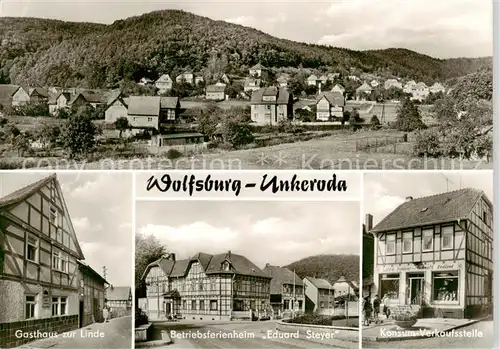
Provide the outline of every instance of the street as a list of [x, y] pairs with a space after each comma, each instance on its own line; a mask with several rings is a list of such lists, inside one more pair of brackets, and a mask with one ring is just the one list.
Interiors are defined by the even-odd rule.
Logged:
[[66, 349], [70, 348], [75, 349], [97, 348], [118, 349], [128, 349], [132, 347], [132, 320], [131, 315], [110, 320], [108, 323], [95, 323], [83, 328], [77, 330], [59, 334], [59, 337], [39, 340], [23, 345], [18, 349], [34, 349], [55, 348]]
[[[156, 329], [167, 329], [171, 335], [174, 344], [164, 348], [177, 348], [181, 349], [200, 348], [208, 349], [217, 348], [246, 349], [244, 348], [301, 349], [348, 348], [358, 349], [360, 343], [333, 339], [328, 339], [311, 341], [304, 336], [297, 338], [283, 338], [288, 335], [283, 332], [275, 332], [275, 321], [260, 321], [256, 322], [246, 322], [215, 324], [208, 323], [198, 324], [196, 328], [187, 329], [185, 328], [176, 330], [176, 336], [173, 335], [172, 328], [167, 324], [155, 324]], [[269, 332], [270, 330], [273, 338], [268, 338]], [[202, 338], [185, 338], [194, 336]]]
[[[367, 342], [363, 343], [363, 348], [368, 348], [372, 349], [379, 348], [401, 348], [410, 349], [445, 348], [461, 348], [468, 349], [472, 348], [479, 349], [490, 349], [494, 348], [494, 334], [493, 321], [482, 321], [466, 327], [455, 330], [458, 333], [463, 333], [464, 336], [460, 337], [436, 337], [425, 339], [421, 339], [386, 342]], [[466, 337], [467, 333], [477, 333], [479, 336], [471, 337]]]

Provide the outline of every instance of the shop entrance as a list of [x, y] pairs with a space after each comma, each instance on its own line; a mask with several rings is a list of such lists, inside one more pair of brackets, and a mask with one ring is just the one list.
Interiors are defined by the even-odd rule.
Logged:
[[424, 298], [424, 273], [412, 273], [407, 275], [407, 290], [408, 288], [407, 296], [407, 300], [406, 304], [415, 305], [422, 305]]

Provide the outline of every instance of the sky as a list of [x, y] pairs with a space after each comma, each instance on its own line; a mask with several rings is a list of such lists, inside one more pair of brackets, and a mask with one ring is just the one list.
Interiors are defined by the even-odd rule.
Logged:
[[230, 201], [165, 201], [157, 202], [143, 201], [136, 204], [136, 216], [137, 234], [155, 235], [169, 252], [176, 253], [176, 259], [190, 258], [199, 252], [214, 254], [230, 252], [245, 256], [262, 269], [267, 262], [272, 265], [284, 266], [306, 257], [323, 254], [360, 254], [360, 205], [356, 202], [290, 202]]
[[[70, 217], [87, 264], [103, 276], [103, 265], [107, 268], [106, 280], [115, 286], [133, 286], [133, 244], [132, 209], [132, 182], [131, 175], [127, 173], [100, 173], [90, 172], [80, 173], [76, 172], [70, 173], [66, 172], [57, 174]], [[0, 196], [4, 196], [27, 185], [51, 175], [51, 173], [21, 173], [0, 173]]]
[[373, 222], [374, 226], [401, 204], [405, 201], [406, 197], [410, 196], [417, 198], [442, 193], [449, 191], [462, 189], [468, 187], [483, 190], [488, 198], [493, 202], [493, 171], [490, 170], [478, 171], [460, 171], [442, 172], [438, 171], [418, 172], [381, 172], [377, 173], [371, 172], [364, 174], [364, 193], [363, 212], [374, 215]]
[[49, 18], [73, 21], [97, 22], [108, 24], [118, 20], [156, 10], [169, 9], [180, 9], [217, 20], [222, 20], [255, 28], [278, 37], [298, 41], [342, 47], [358, 50], [398, 47], [412, 50], [438, 58], [493, 56], [493, 16], [491, 0], [320, 0], [313, 1], [279, 0], [268, 1], [262, 0], [245, 1], [241, 0], [188, 0], [184, 1], [156, 0], [9, 0], [1, 0], [0, 5], [0, 16], [16, 16]]

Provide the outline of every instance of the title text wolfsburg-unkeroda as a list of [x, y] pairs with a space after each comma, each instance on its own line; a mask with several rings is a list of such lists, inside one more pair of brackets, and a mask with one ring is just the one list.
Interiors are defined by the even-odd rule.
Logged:
[[238, 332], [234, 331], [230, 332], [224, 331], [220, 331], [214, 332], [209, 330], [205, 332], [206, 331], [185, 331], [179, 332], [171, 330], [170, 335], [172, 340], [177, 339], [251, 339], [255, 338], [255, 334], [246, 331], [242, 332]]
[[417, 330], [405, 330], [401, 331], [387, 330], [383, 327], [380, 331], [380, 337], [411, 337], [409, 336], [417, 337], [442, 337], [465, 338], [483, 338], [483, 332], [477, 329], [467, 330], [453, 330], [445, 332], [445, 331], [421, 329]]
[[273, 193], [282, 192], [324, 192], [347, 191], [347, 184], [346, 180], [338, 179], [335, 173], [330, 179], [300, 179], [295, 173], [290, 180], [283, 180], [278, 178], [278, 176], [273, 176], [269, 178], [267, 174], [263, 176], [260, 188], [262, 192], [269, 190]]

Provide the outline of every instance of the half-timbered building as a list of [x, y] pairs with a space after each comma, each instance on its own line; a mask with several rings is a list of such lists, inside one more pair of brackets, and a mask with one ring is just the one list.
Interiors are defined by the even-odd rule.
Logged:
[[88, 277], [88, 269], [83, 274], [78, 261], [83, 260], [84, 256], [77, 239], [62, 193], [59, 183], [54, 174], [16, 191], [0, 199], [0, 347], [5, 348], [17, 346], [35, 339], [16, 336], [16, 331], [31, 332], [40, 329], [46, 333], [59, 333], [75, 329], [96, 320], [97, 311], [93, 311], [94, 318], [87, 317], [85, 293], [91, 291], [89, 285], [93, 285], [101, 290], [105, 287], [103, 278], [96, 280], [95, 274]]
[[493, 268], [492, 264], [493, 252], [492, 248], [493, 236], [493, 211], [492, 204], [482, 190], [468, 188], [416, 199], [410, 197], [374, 227], [371, 231], [375, 238], [375, 259], [374, 282], [376, 291], [380, 297], [386, 295], [390, 298], [389, 305], [417, 305], [422, 307], [424, 317], [473, 317], [491, 312], [493, 302], [492, 283]]
[[141, 278], [146, 281], [147, 293], [146, 305], [144, 310], [150, 318], [180, 318], [194, 320], [219, 320], [242, 319], [250, 318], [254, 314], [258, 316], [270, 312], [270, 277], [244, 256], [233, 254], [229, 252], [215, 255], [200, 253], [191, 258], [182, 260], [175, 260], [175, 253], [151, 263]]

